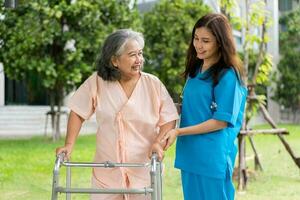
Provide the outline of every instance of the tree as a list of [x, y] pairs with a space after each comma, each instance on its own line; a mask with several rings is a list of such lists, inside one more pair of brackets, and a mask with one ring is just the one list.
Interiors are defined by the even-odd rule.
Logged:
[[[247, 0], [243, 0], [242, 2], [245, 6], [244, 15], [240, 18], [231, 14], [236, 13], [232, 10], [236, 8], [234, 0], [220, 0], [221, 10], [232, 21], [234, 26], [237, 30], [241, 30], [242, 36], [242, 43], [243, 65], [246, 73], [244, 79], [249, 90], [248, 92], [247, 103], [243, 125], [240, 133], [238, 139], [239, 150], [238, 185], [238, 189], [241, 190], [245, 188], [247, 180], [245, 158], [245, 135], [241, 133], [243, 130], [249, 137], [250, 142], [255, 154], [255, 167], [259, 166], [262, 169], [255, 147], [254, 142], [251, 135], [248, 135], [248, 123], [251, 118], [255, 115], [258, 109], [261, 109], [265, 119], [269, 122], [272, 127], [276, 129], [276, 127], [266, 110], [264, 105], [265, 103], [265, 94], [257, 95], [255, 90], [257, 85], [265, 86], [269, 83], [271, 68], [272, 70], [272, 61], [271, 56], [267, 53], [266, 48], [269, 39], [267, 35], [267, 29], [270, 24], [269, 14], [266, 7], [266, 0], [253, 1]], [[282, 140], [284, 144], [285, 142], [277, 129], [278, 135]]]
[[[249, 101], [247, 105], [246, 114], [246, 123], [255, 115], [260, 104], [265, 104], [266, 96], [266, 88], [270, 83], [271, 73], [273, 64], [271, 55], [266, 50], [266, 46], [269, 41], [269, 38], [267, 34], [267, 30], [271, 24], [270, 14], [267, 9], [265, 0], [254, 1], [248, 0], [244, 0], [242, 2], [245, 6], [245, 13], [242, 18], [239, 16], [235, 16], [237, 6], [235, 0], [220, 0], [221, 11], [229, 18], [234, 29], [241, 31], [242, 35], [242, 51], [241, 51], [243, 63], [246, 74], [244, 78], [246, 82], [246, 85], [251, 86], [250, 95], [255, 95], [257, 99], [254, 101]], [[254, 86], [256, 90], [254, 92]]]
[[280, 34], [280, 49], [281, 59], [278, 66], [278, 75], [276, 81], [275, 95], [274, 99], [278, 101], [282, 105], [286, 108], [290, 108], [293, 113], [293, 121], [296, 122], [296, 114], [300, 107], [300, 56], [299, 58], [300, 48], [299, 44], [300, 38], [300, 23], [299, 25], [300, 17], [300, 7], [298, 9], [281, 17], [280, 22], [283, 28], [282, 32]]
[[9, 78], [19, 80], [23, 79], [28, 80], [30, 76], [37, 76], [42, 80], [40, 84], [50, 93], [50, 102], [52, 117], [53, 138], [54, 140], [60, 137], [59, 123], [62, 101], [66, 93], [82, 82], [94, 69], [93, 64], [103, 41], [106, 36], [114, 30], [118, 28], [126, 28], [130, 27], [137, 30], [142, 30], [141, 22], [135, 4], [133, 8], [129, 6], [131, 1], [127, 0], [120, 1], [100, 0], [44, 0], [34, 1], [23, 1], [16, 9], [7, 9], [1, 8], [2, 18], [0, 26], [0, 60], [4, 65], [5, 72]]
[[183, 81], [182, 77], [180, 75], [184, 70], [186, 54], [191, 35], [191, 31], [196, 20], [201, 16], [209, 12], [209, 7], [203, 4], [201, 0], [195, 1], [173, 0], [172, 1], [162, 0], [157, 3], [151, 11], [144, 14], [144, 33], [146, 41], [145, 54], [146, 59], [145, 70], [157, 75], [166, 85], [173, 98], [177, 101], [180, 93], [182, 89]]

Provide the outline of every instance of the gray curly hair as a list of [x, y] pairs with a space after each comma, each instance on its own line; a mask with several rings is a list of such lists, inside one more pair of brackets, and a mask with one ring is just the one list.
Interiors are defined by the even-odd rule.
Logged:
[[143, 35], [139, 32], [134, 31], [130, 29], [119, 29], [108, 36], [104, 42], [100, 55], [96, 63], [97, 73], [97, 74], [105, 80], [112, 81], [120, 80], [121, 76], [121, 74], [119, 70], [112, 65], [111, 60], [113, 56], [117, 56], [122, 55], [125, 49], [125, 46], [129, 40], [133, 40], [137, 41], [141, 48], [144, 48], [144, 44], [145, 44]]

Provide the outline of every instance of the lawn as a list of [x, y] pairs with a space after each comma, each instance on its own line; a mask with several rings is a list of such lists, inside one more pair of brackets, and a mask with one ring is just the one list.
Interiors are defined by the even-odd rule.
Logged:
[[[0, 140], [0, 200], [43, 200], [50, 199], [51, 195], [52, 173], [55, 158], [54, 155], [54, 149], [59, 145], [63, 144], [63, 140], [53, 143], [49, 140], [39, 137], [35, 138], [18, 140]], [[254, 140], [256, 144], [264, 170], [263, 172], [254, 172], [253, 167], [252, 151], [247, 144], [247, 157], [250, 159], [246, 162], [250, 173], [250, 178], [246, 192], [237, 192], [236, 200], [300, 200], [300, 171], [290, 157], [277, 137], [278, 136], [255, 136]], [[165, 159], [164, 194], [164, 200], [183, 200], [182, 196], [179, 172], [173, 168], [174, 152], [174, 147], [167, 152]], [[95, 147], [95, 135], [80, 136], [78, 140], [73, 153], [72, 160], [81, 161], [92, 161]], [[91, 169], [81, 169], [72, 170], [72, 185], [79, 187], [90, 187]], [[281, 125], [290, 131], [290, 135], [285, 137], [298, 157], [300, 155], [300, 125]], [[88, 200], [88, 195], [77, 194], [72, 197], [73, 200]], [[65, 195], [60, 195], [60, 200], [65, 199]], [[61, 178], [65, 172], [62, 170]]]

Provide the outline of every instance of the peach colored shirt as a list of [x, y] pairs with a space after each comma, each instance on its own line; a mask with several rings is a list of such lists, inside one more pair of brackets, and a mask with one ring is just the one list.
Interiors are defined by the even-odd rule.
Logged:
[[[116, 162], [143, 163], [150, 162], [148, 155], [149, 150], [154, 140], [159, 132], [159, 127], [171, 121], [178, 119], [176, 108], [172, 100], [165, 87], [158, 78], [150, 74], [142, 72], [140, 77], [132, 94], [129, 100], [118, 81], [105, 81], [95, 72], [81, 85], [70, 100], [69, 104], [69, 108], [86, 120], [95, 112], [98, 125], [96, 137], [96, 151], [94, 159], [95, 162], [103, 162], [107, 161]], [[133, 188], [141, 188], [150, 185], [150, 180], [149, 169], [145, 168], [95, 168], [93, 171], [92, 181], [93, 185], [102, 188], [118, 188], [122, 187]]]

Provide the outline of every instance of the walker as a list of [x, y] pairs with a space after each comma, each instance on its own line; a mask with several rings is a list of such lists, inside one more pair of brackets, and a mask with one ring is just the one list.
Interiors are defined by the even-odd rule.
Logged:
[[[152, 154], [151, 159], [151, 163], [114, 163], [107, 161], [103, 163], [79, 162], [74, 162], [64, 161], [65, 153], [60, 153], [62, 154], [57, 155], [53, 172], [52, 196], [52, 200], [58, 200], [58, 193], [66, 193], [66, 200], [71, 200], [71, 193], [94, 194], [139, 194], [144, 195], [151, 194], [151, 200], [162, 200], [162, 185], [161, 164], [158, 160], [157, 153]], [[151, 186], [146, 186], [143, 188], [131, 188], [133, 189], [121, 188], [104, 189], [96, 188], [71, 188], [71, 167], [103, 167], [107, 168], [122, 167], [151, 167], [150, 173], [151, 181]], [[66, 187], [59, 186], [59, 171], [61, 166], [66, 166]]]

